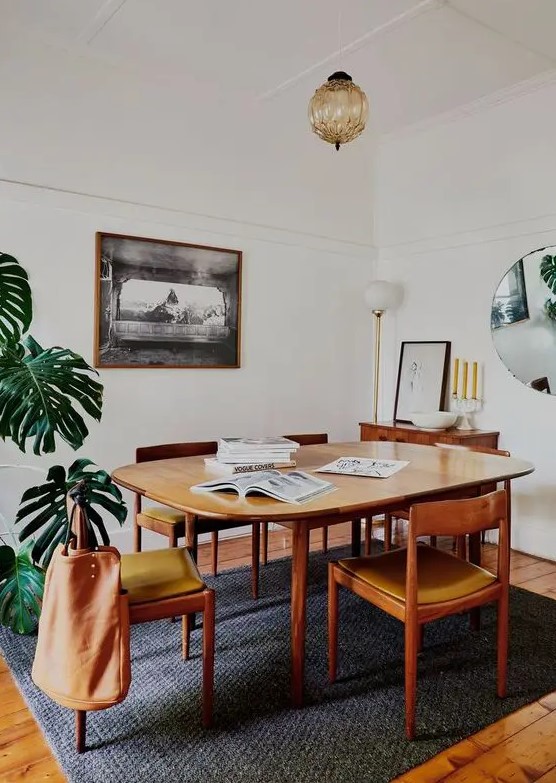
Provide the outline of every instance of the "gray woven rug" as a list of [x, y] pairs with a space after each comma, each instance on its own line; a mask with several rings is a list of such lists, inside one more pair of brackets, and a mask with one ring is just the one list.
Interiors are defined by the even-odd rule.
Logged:
[[[74, 751], [73, 714], [53, 703], [33, 686], [30, 676], [35, 640], [0, 630], [0, 648], [69, 780], [81, 783], [129, 781], [135, 783], [342, 783], [353, 780], [375, 783], [388, 781], [461, 739], [556, 688], [556, 601], [513, 588], [511, 598], [511, 644], [508, 698], [499, 701], [495, 694], [495, 610], [484, 610], [482, 631], [473, 635], [468, 629], [467, 618], [457, 617], [435, 623], [426, 629], [424, 653], [420, 656], [418, 681], [417, 740], [409, 743], [404, 737], [403, 676], [403, 625], [344, 590], [341, 594], [340, 643], [340, 681], [331, 688], [326, 682], [326, 556], [311, 555], [306, 678], [307, 705], [301, 710], [289, 708], [289, 559], [275, 561], [261, 569], [261, 599], [251, 600], [248, 567], [228, 572], [211, 581], [217, 588], [215, 728], [205, 732], [200, 726], [200, 631], [193, 632], [193, 660], [180, 661], [180, 625], [162, 621], [132, 628], [132, 686], [125, 702], [112, 709], [88, 714], [88, 752], [79, 757]], [[335, 558], [345, 552], [338, 549], [329, 556]]]

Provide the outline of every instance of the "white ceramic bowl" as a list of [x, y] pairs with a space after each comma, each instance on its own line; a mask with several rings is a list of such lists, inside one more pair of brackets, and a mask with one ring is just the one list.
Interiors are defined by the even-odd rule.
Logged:
[[414, 412], [411, 414], [411, 420], [414, 425], [425, 429], [436, 430], [442, 430], [450, 427], [454, 425], [458, 417], [457, 413], [442, 411], [435, 411], [433, 412]]

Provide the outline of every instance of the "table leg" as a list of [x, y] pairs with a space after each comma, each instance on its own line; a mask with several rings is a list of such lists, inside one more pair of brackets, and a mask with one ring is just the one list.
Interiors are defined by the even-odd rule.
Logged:
[[361, 519], [351, 521], [351, 548], [352, 556], [356, 557], [360, 556], [361, 552]]
[[292, 704], [297, 707], [302, 706], [303, 700], [305, 652], [306, 617], [307, 585], [307, 578], [309, 543], [309, 528], [301, 519], [294, 524], [292, 532], [292, 570], [291, 593], [291, 661], [292, 665], [291, 684]]
[[196, 515], [186, 514], [185, 519], [185, 540], [186, 546], [191, 552], [193, 559], [197, 562], [197, 553], [198, 541], [197, 543], [198, 536], [196, 526]]

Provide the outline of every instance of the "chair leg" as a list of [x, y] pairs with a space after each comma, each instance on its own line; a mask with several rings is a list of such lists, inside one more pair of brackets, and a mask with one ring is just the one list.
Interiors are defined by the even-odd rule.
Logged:
[[392, 513], [385, 513], [384, 518], [384, 551], [390, 551], [392, 543]]
[[173, 548], [177, 547], [178, 543], [178, 539], [176, 534], [176, 530], [174, 526], [172, 526], [170, 530], [168, 538], [169, 540], [169, 548]]
[[328, 550], [328, 527], [323, 525], [322, 530], [322, 552], [327, 554]]
[[134, 521], [133, 536], [133, 542], [134, 552], [141, 552], [142, 546], [142, 528], [138, 525], [137, 521]]
[[213, 576], [218, 576], [218, 554], [219, 536], [218, 531], [213, 531], [211, 535], [211, 560], [212, 572]]
[[329, 563], [328, 570], [328, 644], [329, 682], [332, 683], [336, 682], [337, 670], [338, 629], [338, 614], [339, 586], [335, 579], [334, 572], [335, 567], [333, 563]]
[[260, 540], [260, 523], [253, 523], [252, 528], [252, 594], [254, 599], [257, 599], [259, 595], [259, 562]]
[[135, 494], [134, 505], [134, 519], [133, 538], [134, 552], [141, 552], [141, 538], [142, 530], [137, 521], [137, 516], [141, 513], [142, 505], [142, 498], [140, 494]]
[[215, 636], [215, 598], [213, 590], [207, 589], [205, 592], [205, 602], [203, 620], [203, 716], [202, 720], [204, 728], [211, 728], [213, 719], [214, 666]]
[[436, 535], [431, 535], [430, 538], [430, 546], [436, 548], [438, 544]]
[[195, 615], [186, 614], [182, 616], [182, 654], [183, 660], [188, 660], [190, 655], [190, 635], [192, 627], [192, 620], [194, 620]]
[[84, 752], [86, 748], [86, 711], [82, 710], [75, 710], [76, 747], [78, 753]]
[[417, 684], [417, 660], [419, 637], [418, 625], [416, 619], [413, 621], [406, 621], [405, 626], [405, 728], [407, 739], [412, 740], [415, 736], [416, 686]]
[[362, 521], [360, 517], [351, 521], [351, 553], [353, 557], [359, 557], [361, 553], [361, 525]]
[[371, 552], [372, 523], [372, 517], [367, 517], [365, 520], [365, 533], [364, 548], [365, 556], [370, 556]]
[[263, 565], [267, 565], [268, 559], [268, 541], [269, 523], [264, 521], [261, 525], [261, 557]]
[[424, 643], [424, 632], [425, 628], [424, 624], [419, 624], [418, 627], [418, 643], [417, 648], [419, 653], [422, 651]]
[[497, 607], [497, 695], [501, 698], [506, 697], [507, 685], [507, 670], [508, 648], [509, 598], [508, 592], [504, 592], [499, 599]]

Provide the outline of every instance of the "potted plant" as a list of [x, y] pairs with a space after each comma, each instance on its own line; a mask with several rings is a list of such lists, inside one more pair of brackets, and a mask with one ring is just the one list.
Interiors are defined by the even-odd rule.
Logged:
[[[55, 452], [57, 439], [61, 438], [75, 450], [81, 447], [88, 434], [84, 414], [100, 422], [102, 412], [103, 386], [95, 377], [97, 373], [83, 358], [69, 349], [60, 347], [44, 348], [28, 333], [33, 313], [31, 292], [27, 273], [13, 256], [0, 253], [0, 438], [12, 440], [23, 453], [31, 439], [36, 456]], [[120, 492], [106, 472], [97, 468], [91, 460], [81, 457], [66, 470], [63, 466], [50, 467], [44, 483], [26, 490], [22, 498], [22, 505], [16, 517], [16, 524], [25, 521], [17, 540], [9, 524], [12, 544], [0, 537], [0, 623], [19, 633], [30, 633], [35, 629], [39, 616], [44, 583], [44, 574], [54, 550], [63, 537], [67, 526], [65, 499], [68, 489], [80, 480], [85, 480], [90, 509], [90, 519], [104, 544], [110, 540], [97, 508], [104, 509], [123, 525], [127, 512]], [[97, 541], [96, 533], [92, 530], [93, 543]]]

